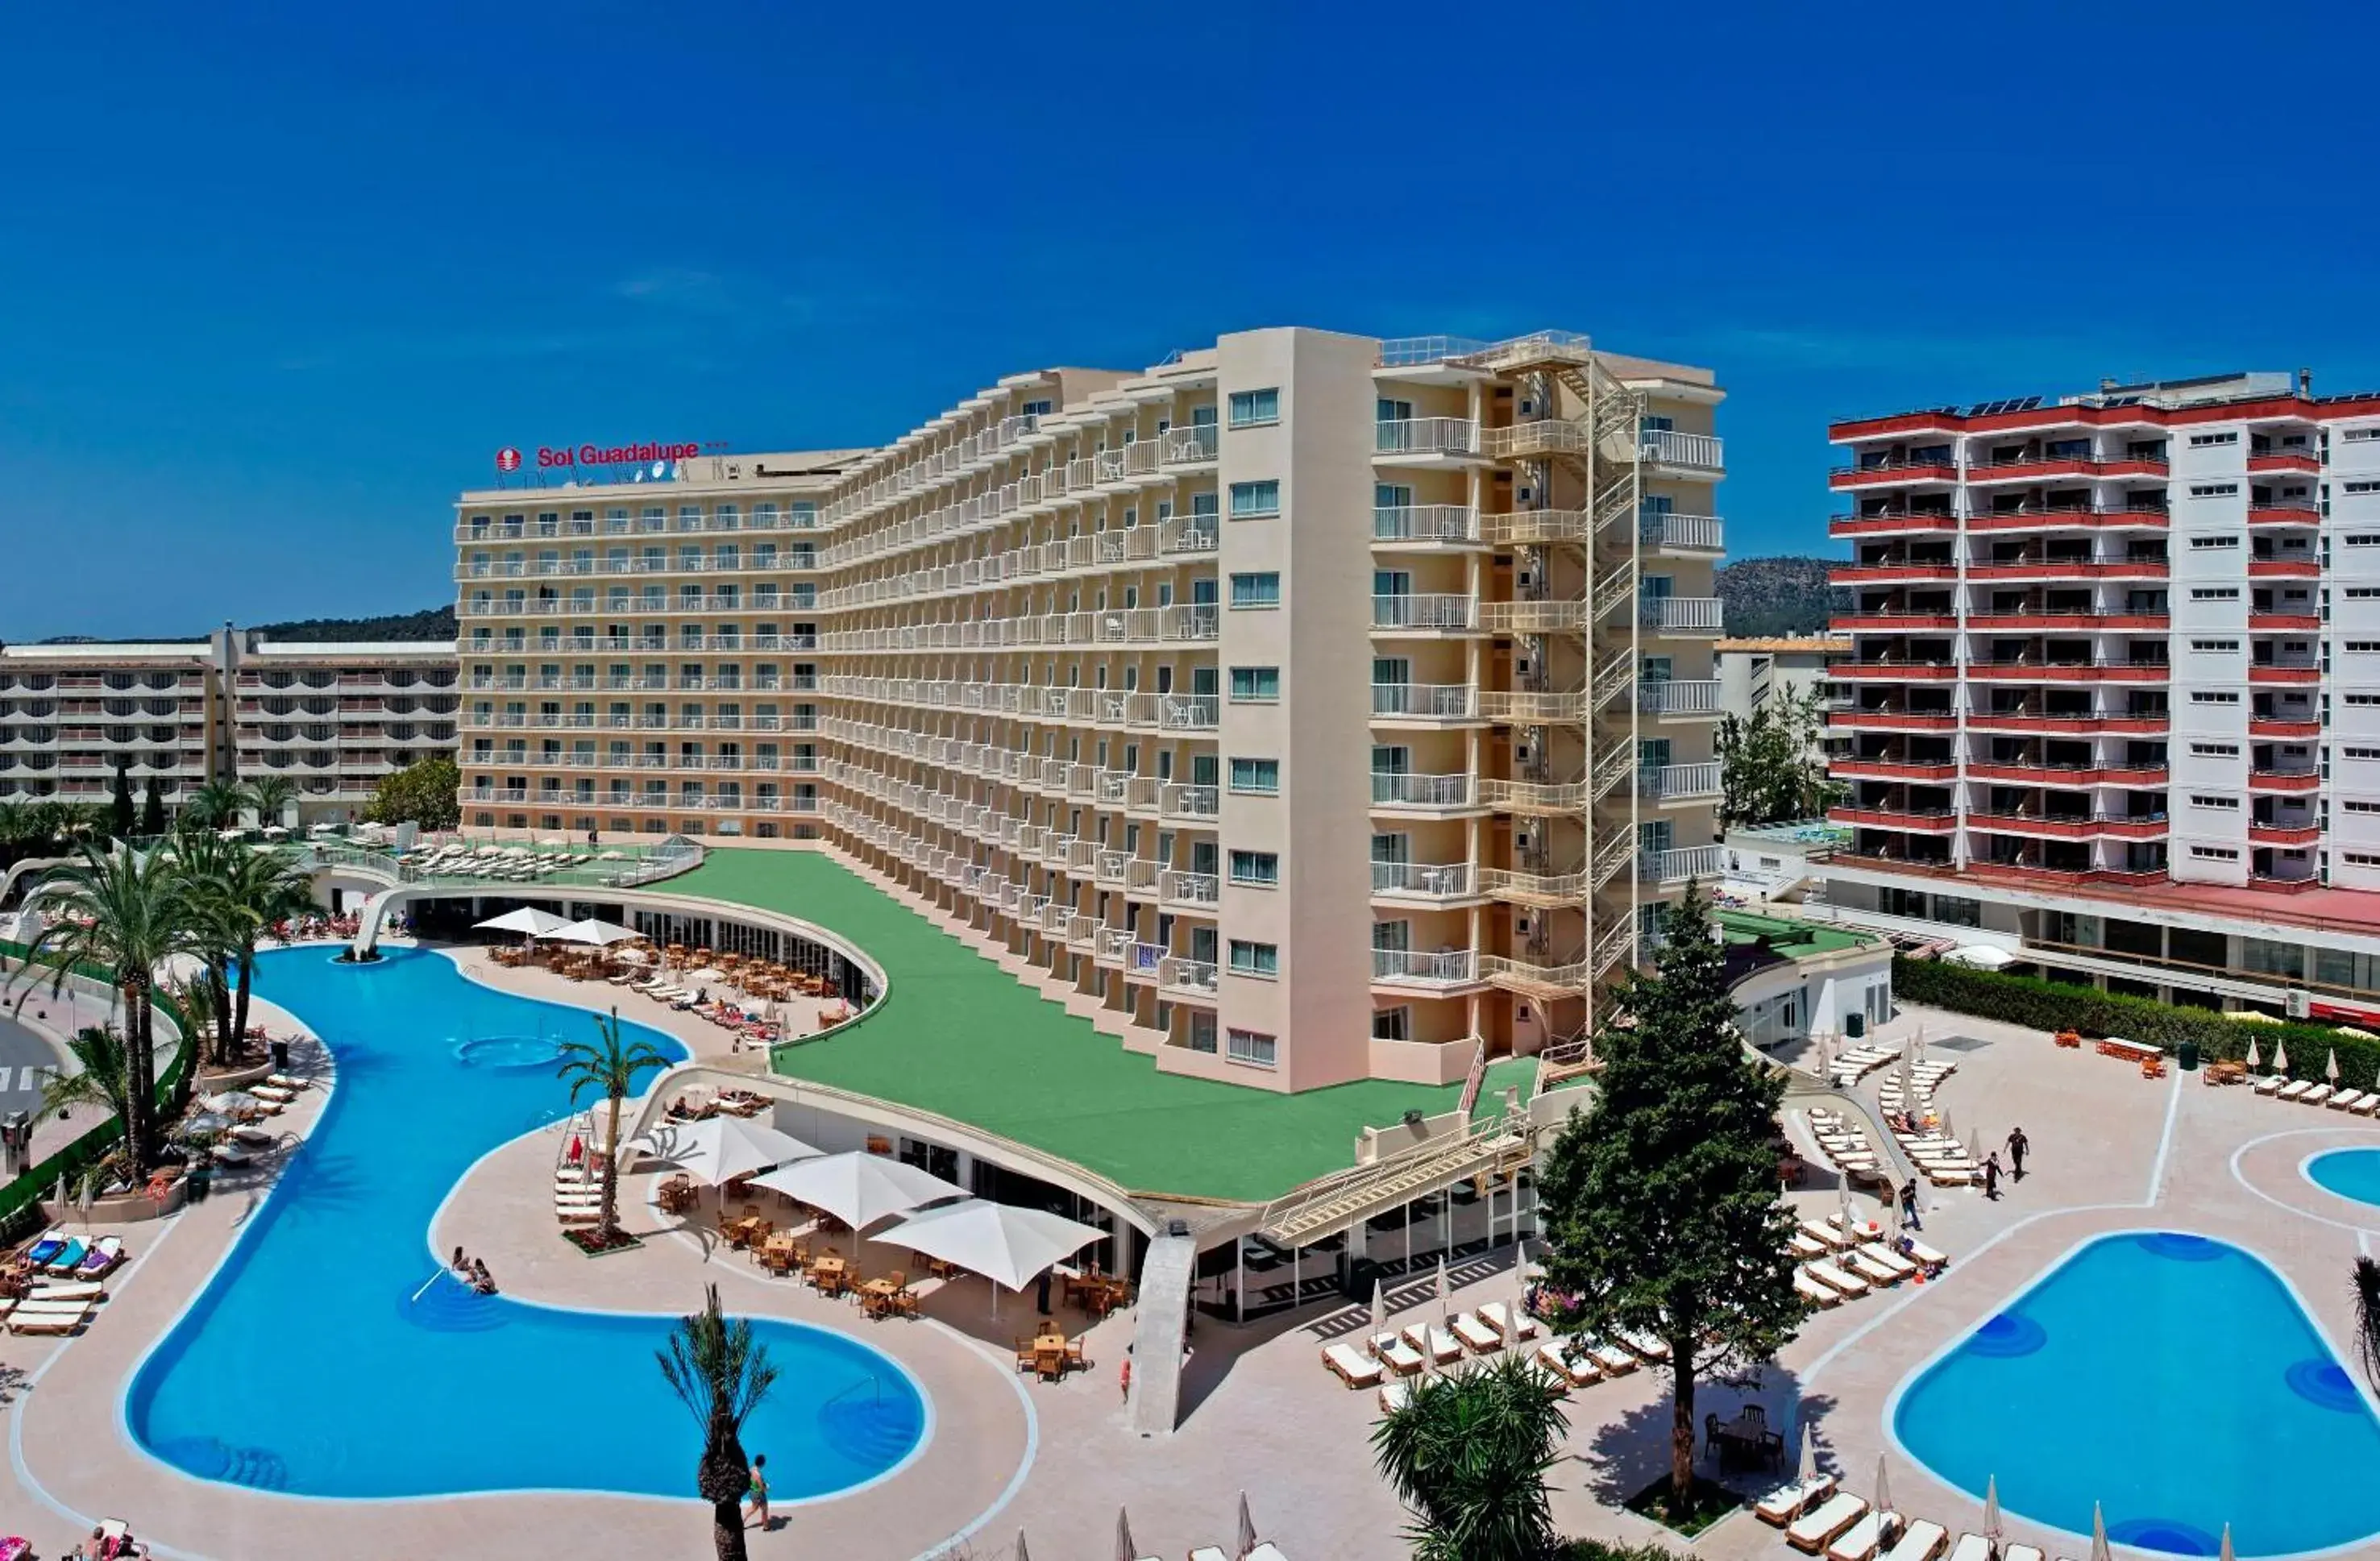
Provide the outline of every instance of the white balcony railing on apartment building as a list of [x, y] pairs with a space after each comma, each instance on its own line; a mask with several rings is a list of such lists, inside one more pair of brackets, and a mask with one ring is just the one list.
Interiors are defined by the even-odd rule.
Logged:
[[1440, 986], [1467, 983], [1475, 979], [1476, 964], [1474, 951], [1467, 950], [1422, 952], [1375, 949], [1374, 953], [1374, 981], [1386, 983]]
[[1475, 878], [1473, 865], [1468, 863], [1418, 864], [1374, 861], [1372, 865], [1372, 886], [1374, 894], [1434, 899], [1464, 898], [1472, 893]]
[[1374, 540], [1380, 542], [1432, 542], [1450, 543], [1475, 542], [1480, 539], [1479, 517], [1472, 506], [1433, 504], [1376, 507], [1374, 514]]
[[1473, 777], [1467, 773], [1436, 775], [1376, 772], [1372, 775], [1372, 801], [1377, 807], [1460, 808], [1473, 806]]
[[1638, 795], [1656, 801], [1680, 801], [1720, 795], [1722, 766], [1718, 760], [1643, 768], [1638, 771]]
[[1718, 844], [1639, 852], [1639, 877], [1645, 882], [1667, 886], [1682, 883], [1691, 877], [1709, 877], [1720, 872], [1723, 850]]
[[1665, 634], [1718, 633], [1721, 627], [1722, 609], [1719, 598], [1649, 597], [1640, 598], [1639, 607], [1641, 625]]
[[1718, 437], [1670, 430], [1647, 430], [1640, 432], [1639, 441], [1643, 460], [1672, 467], [1714, 471], [1723, 469], [1723, 442]]
[[1641, 683], [1638, 689], [1638, 708], [1645, 713], [1666, 716], [1688, 716], [1716, 714], [1720, 707], [1721, 686], [1718, 680], [1657, 680]]
[[1373, 626], [1377, 629], [1403, 629], [1420, 631], [1459, 631], [1476, 627], [1476, 601], [1467, 594], [1377, 595], [1373, 598]]
[[1476, 423], [1467, 419], [1446, 417], [1421, 417], [1402, 419], [1383, 419], [1376, 424], [1376, 454], [1424, 455], [1433, 454], [1469, 455], [1479, 453], [1479, 431]]
[[1477, 690], [1468, 684], [1376, 684], [1371, 686], [1374, 716], [1442, 720], [1461, 720], [1475, 718], [1478, 709]]
[[1640, 516], [1639, 538], [1645, 546], [1686, 551], [1723, 551], [1723, 523], [1718, 516], [1647, 512]]

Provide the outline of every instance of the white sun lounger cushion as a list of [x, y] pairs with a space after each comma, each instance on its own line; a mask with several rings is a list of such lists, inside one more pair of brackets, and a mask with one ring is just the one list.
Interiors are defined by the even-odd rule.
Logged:
[[1863, 1279], [1878, 1288], [1886, 1287], [1898, 1283], [1902, 1275], [1862, 1252], [1855, 1252], [1846, 1255], [1841, 1261]]
[[1402, 1375], [1421, 1371], [1427, 1363], [1427, 1359], [1396, 1333], [1383, 1333], [1371, 1339], [1370, 1344], [1375, 1355], [1392, 1370]]
[[1461, 1346], [1453, 1335], [1441, 1326], [1417, 1323], [1407, 1325], [1402, 1332], [1408, 1343], [1440, 1363], [1460, 1358], [1463, 1352]]
[[1621, 1374], [1635, 1370], [1637, 1363], [1635, 1358], [1627, 1351], [1607, 1341], [1597, 1339], [1585, 1340], [1585, 1346], [1606, 1376]]
[[1634, 1354], [1649, 1361], [1658, 1362], [1669, 1359], [1670, 1352], [1669, 1345], [1652, 1334], [1640, 1330], [1623, 1329], [1616, 1332], [1613, 1337], [1622, 1346]]
[[1334, 1341], [1325, 1346], [1321, 1353], [1327, 1364], [1352, 1388], [1376, 1386], [1379, 1383], [1384, 1369], [1381, 1362], [1363, 1355], [1342, 1342]]
[[1864, 1281], [1843, 1270], [1828, 1260], [1804, 1265], [1802, 1271], [1821, 1284], [1846, 1296], [1866, 1295], [1869, 1288]]
[[2264, 1077], [2256, 1081], [2254, 1087], [2256, 1093], [2260, 1095], [2273, 1095], [2279, 1091], [2287, 1082], [2284, 1076], [2276, 1074]]
[[1456, 1315], [1451, 1324], [1452, 1332], [1462, 1344], [1477, 1354], [1500, 1349], [1504, 1341], [1501, 1334], [1470, 1313]]
[[[1884, 1554], [1883, 1561], [1932, 1561], [1947, 1542], [1947, 1531], [1941, 1525], [1926, 1520], [1918, 1520], [1909, 1525], [1888, 1551]], [[2039, 1552], [2034, 1552], [2034, 1561], [2039, 1561]], [[2014, 1549], [2010, 1554], [2012, 1561]]]
[[1549, 1340], [1538, 1347], [1534, 1358], [1542, 1365], [1562, 1376], [1575, 1386], [1581, 1386], [1600, 1380], [1601, 1373], [1591, 1358], [1583, 1352], [1565, 1352], [1562, 1340]]
[[1950, 1554], [1950, 1561], [1989, 1561], [1992, 1554], [1989, 1542], [1985, 1537], [1971, 1533], [1962, 1533]]
[[1789, 1241], [1789, 1247], [1794, 1255], [1800, 1258], [1821, 1258], [1832, 1250], [1828, 1244], [1797, 1230]]
[[2280, 1089], [2278, 1098], [2288, 1101], [2294, 1102], [2302, 1100], [2314, 1087], [2311, 1081], [2293, 1081]]
[[1247, 1553], [1242, 1561], [1288, 1561], [1288, 1556], [1270, 1542], [1262, 1542]]
[[30, 1303], [86, 1303], [102, 1298], [104, 1293], [104, 1286], [96, 1280], [59, 1283], [39, 1284], [32, 1287], [26, 1300]]
[[1867, 1502], [1854, 1495], [1839, 1492], [1810, 1511], [1796, 1519], [1787, 1531], [1788, 1542], [1796, 1548], [1813, 1554], [1820, 1552], [1829, 1541], [1852, 1525], [1867, 1509]]
[[2043, 1553], [2036, 1547], [2020, 1544], [2006, 1547], [2002, 1554], [2002, 1561], [2044, 1561]]
[[1832, 1494], [1836, 1481], [1830, 1476], [1819, 1475], [1808, 1482], [1796, 1482], [1779, 1487], [1759, 1499], [1755, 1506], [1755, 1516], [1774, 1526], [1783, 1527], [1813, 1502]]
[[1409, 1401], [1413, 1390], [1410, 1383], [1402, 1378], [1383, 1384], [1378, 1391], [1378, 1400], [1383, 1413], [1393, 1412]]
[[7, 1316], [6, 1324], [11, 1332], [21, 1334], [48, 1333], [67, 1333], [88, 1321], [88, 1308], [78, 1311], [52, 1313], [30, 1313], [20, 1306]]
[[1938, 1266], [1948, 1264], [1947, 1255], [1913, 1238], [1903, 1237], [1908, 1242], [1908, 1255], [1919, 1263], [1928, 1266]]
[[2330, 1097], [2326, 1104], [2328, 1108], [2336, 1110], [2350, 1110], [2364, 1098], [2362, 1092], [2349, 1089], [2340, 1091]]
[[1862, 1254], [1905, 1278], [1917, 1271], [1918, 1265], [1879, 1242], [1870, 1242], [1860, 1249]]
[[1897, 1515], [1872, 1510], [1864, 1514], [1829, 1543], [1825, 1553], [1829, 1561], [1873, 1561], [1882, 1543], [1898, 1524]]
[[2335, 1093], [2331, 1085], [2325, 1083], [2315, 1085], [2300, 1097], [2300, 1103], [2313, 1106], [2325, 1105]]
[[1794, 1277], [1794, 1288], [1799, 1294], [1821, 1307], [1831, 1307], [1839, 1304], [1841, 1298], [1837, 1292], [1813, 1279], [1805, 1273], [1797, 1268]]
[[1478, 1316], [1490, 1327], [1508, 1339], [1524, 1340], [1536, 1337], [1540, 1330], [1536, 1320], [1524, 1313], [1518, 1313], [1503, 1301], [1490, 1301], [1478, 1308]]

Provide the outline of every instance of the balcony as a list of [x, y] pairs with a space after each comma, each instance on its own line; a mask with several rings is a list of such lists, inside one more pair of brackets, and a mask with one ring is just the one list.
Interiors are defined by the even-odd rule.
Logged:
[[1909, 560], [1888, 561], [1832, 567], [1828, 575], [1829, 584], [1836, 587], [1880, 586], [1917, 583], [1955, 582], [1958, 573], [1957, 565], [1950, 561], [1921, 562]]
[[1721, 632], [1722, 605], [1719, 599], [1670, 597], [1641, 597], [1639, 604], [1640, 626], [1666, 635], [1704, 634], [1717, 635]]
[[2320, 683], [2321, 673], [2319, 667], [2314, 665], [2295, 665], [2268, 662], [2253, 662], [2248, 671], [2251, 684], [2313, 685]]
[[2016, 708], [1971, 710], [1967, 722], [1973, 730], [2025, 732], [2088, 734], [2104, 733], [2148, 733], [2167, 732], [2170, 725], [2170, 712], [2103, 714], [2088, 708], [2071, 712], [2051, 712], [2022, 706]]
[[1166, 903], [1211, 908], [1220, 902], [1220, 880], [1217, 875], [1176, 870], [1165, 870], [1160, 874], [1160, 897]]
[[1723, 441], [1717, 436], [1670, 430], [1644, 430], [1639, 434], [1639, 458], [1645, 464], [1699, 474], [1717, 474], [1724, 469]]
[[2034, 453], [2004, 460], [1971, 463], [1967, 474], [1967, 482], [1976, 485], [2061, 479], [2101, 480], [2137, 477], [2165, 477], [2169, 466], [2164, 455], [2132, 454], [2100, 458], [2082, 454], [2054, 454]]
[[1177, 957], [1170, 957], [1160, 962], [1159, 984], [1161, 989], [1179, 995], [1213, 999], [1218, 990], [1218, 972], [1215, 963]]
[[2123, 504], [2109, 506], [2078, 505], [2026, 505], [2009, 510], [1996, 510], [1969, 516], [1965, 526], [1970, 532], [1998, 532], [2069, 529], [2167, 529], [2170, 523], [2169, 514], [2164, 509]]
[[1723, 522], [1719, 516], [1678, 514], [1673, 512], [1646, 512], [1639, 516], [1639, 541], [1644, 548], [1673, 552], [1717, 553], [1724, 551]]
[[1830, 778], [1840, 780], [1873, 780], [1889, 782], [1941, 783], [1956, 780], [1959, 768], [1954, 760], [1918, 761], [1886, 758], [1838, 757], [1831, 760], [1828, 768]]
[[1973, 761], [1966, 771], [1970, 780], [2019, 785], [2071, 788], [2103, 785], [2135, 787], [2164, 786], [2169, 782], [2170, 770], [2168, 766], [2060, 765], [2022, 761]]
[[1401, 595], [1376, 595], [1372, 599], [1372, 623], [1375, 633], [1387, 632], [1417, 634], [1455, 633], [1467, 632], [1478, 626], [1475, 599], [1465, 594]]
[[2107, 661], [2087, 660], [2034, 661], [2020, 660], [1970, 662], [1964, 671], [1971, 680], [1998, 682], [2081, 683], [2108, 681], [2133, 683], [2164, 683], [2170, 678], [2169, 663], [2155, 661]]
[[1372, 863], [1372, 894], [1377, 898], [1438, 903], [1445, 903], [1475, 897], [1473, 865], [1468, 863], [1427, 864], [1377, 862]]
[[2314, 501], [2293, 499], [2251, 501], [2246, 518], [2251, 526], [2315, 526], [2320, 524], [2321, 516]]
[[1712, 799], [1720, 795], [1722, 766], [1718, 760], [1640, 768], [1638, 775], [1638, 794], [1645, 799], [1664, 803], [1679, 803]]
[[1662, 717], [1691, 718], [1717, 715], [1720, 706], [1721, 685], [1718, 680], [1647, 680], [1638, 684], [1637, 698], [1639, 712]]
[[1215, 786], [1168, 784], [1163, 786], [1160, 808], [1162, 816], [1170, 819], [1185, 820], [1211, 819], [1219, 815], [1220, 793]]
[[1667, 886], [1683, 883], [1690, 878], [1707, 878], [1721, 872], [1723, 853], [1721, 846], [1710, 845], [1639, 852], [1638, 876], [1641, 882]]
[[2319, 458], [2312, 449], [2288, 448], [2252, 450], [2246, 460], [2246, 469], [2252, 473], [2276, 472], [2317, 475], [2321, 469]]
[[1372, 684], [1372, 708], [1375, 722], [1458, 722], [1478, 720], [1479, 703], [1476, 691], [1471, 684]]
[[1375, 508], [1373, 536], [1376, 545], [1406, 544], [1430, 546], [1475, 544], [1482, 540], [1478, 513], [1469, 506], [1437, 504]]
[[1958, 829], [1958, 814], [1950, 808], [1915, 810], [1877, 805], [1841, 805], [1828, 809], [1828, 818], [1832, 822], [1852, 827], [1950, 835]]
[[1863, 459], [1851, 466], [1834, 468], [1829, 474], [1829, 488], [1838, 491], [1850, 490], [1924, 482], [1951, 483], [1959, 479], [1955, 461], [1945, 455], [1909, 459]]
[[2251, 793], [2292, 794], [2314, 793], [2320, 789], [2320, 775], [2315, 769], [2252, 769], [2248, 780]]
[[1900, 535], [1949, 535], [1958, 530], [1959, 519], [1946, 511], [1890, 509], [1878, 513], [1829, 516], [1828, 532], [1831, 538], [1850, 538]]
[[1879, 659], [1859, 659], [1831, 662], [1828, 669], [1828, 678], [1840, 681], [1941, 682], [1956, 681], [1960, 672], [1955, 663], [1941, 661], [1923, 661]]
[[2297, 824], [2252, 822], [2249, 829], [2249, 837], [2252, 842], [2258, 845], [2289, 848], [2310, 847], [2319, 843], [2320, 829], [2312, 822]]
[[1219, 430], [1213, 423], [1195, 423], [1187, 426], [1173, 428], [1160, 436], [1162, 451], [1162, 464], [1167, 466], [1196, 466], [1215, 462], [1219, 450]]
[[1375, 772], [1372, 776], [1372, 805], [1374, 811], [1416, 811], [1435, 813], [1465, 810], [1478, 805], [1474, 799], [1473, 777], [1466, 773], [1423, 775]]
[[1576, 634], [1587, 629], [1593, 617], [1589, 603], [1581, 599], [1530, 599], [1482, 603], [1479, 610], [1479, 626], [1491, 633], [1518, 635]]
[[2063, 815], [2047, 813], [1973, 811], [1966, 820], [1971, 829], [2028, 838], [2079, 841], [2101, 838], [2130, 840], [2153, 840], [2166, 837], [2169, 824], [2165, 813]]
[[1480, 457], [1481, 448], [1478, 424], [1468, 419], [1446, 417], [1421, 417], [1379, 421], [1376, 424], [1375, 460], [1385, 464], [1417, 465], [1462, 464]]
[[1476, 960], [1472, 950], [1451, 950], [1432, 953], [1375, 949], [1373, 954], [1375, 985], [1440, 988], [1470, 984], [1476, 979]]
[[1835, 706], [1828, 711], [1827, 720], [1828, 727], [1855, 730], [1860, 729], [1882, 731], [1940, 732], [1954, 730], [1959, 722], [1956, 713], [1950, 710], [1914, 710], [1898, 707], [1877, 707]]

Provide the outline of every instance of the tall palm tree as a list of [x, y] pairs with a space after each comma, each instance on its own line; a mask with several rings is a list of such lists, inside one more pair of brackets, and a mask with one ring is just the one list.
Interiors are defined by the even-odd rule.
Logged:
[[2358, 1353], [2367, 1377], [2376, 1391], [2380, 1391], [2380, 1263], [2367, 1256], [2361, 1256], [2355, 1262], [2352, 1281], [2357, 1303]]
[[180, 818], [194, 828], [222, 829], [234, 821], [247, 799], [241, 788], [228, 780], [210, 780], [191, 793], [179, 810]]
[[260, 828], [280, 825], [290, 804], [298, 793], [296, 779], [286, 775], [266, 774], [250, 780], [244, 788], [246, 805], [256, 813]]
[[572, 1083], [571, 1100], [574, 1109], [581, 1094], [591, 1090], [608, 1102], [600, 1199], [599, 1244], [609, 1245], [617, 1234], [617, 1163], [621, 1108], [640, 1072], [666, 1065], [666, 1058], [646, 1041], [624, 1044], [615, 1007], [608, 1018], [595, 1016], [598, 1042], [565, 1042], [559, 1075]]
[[258, 940], [270, 926], [305, 914], [313, 904], [310, 876], [285, 857], [222, 840], [212, 833], [183, 834], [173, 846], [176, 863], [194, 914], [192, 929], [198, 951], [218, 975], [225, 991], [217, 1060], [231, 1061], [248, 1028]]
[[134, 1087], [126, 1118], [128, 1149], [137, 1170], [146, 1171], [156, 1164], [153, 1005], [156, 966], [191, 945], [191, 915], [184, 883], [169, 853], [160, 849], [144, 853], [115, 846], [104, 851], [84, 842], [78, 861], [46, 871], [41, 887], [55, 912], [29, 949], [21, 978], [45, 969], [54, 996], [79, 965], [104, 970], [123, 999], [126, 1042]]
[[718, 1561], [747, 1561], [740, 1504], [749, 1486], [748, 1466], [739, 1434], [744, 1422], [767, 1396], [779, 1375], [764, 1346], [755, 1340], [749, 1320], [728, 1320], [722, 1314], [716, 1285], [708, 1287], [705, 1311], [684, 1317], [657, 1358], [666, 1381], [701, 1426], [704, 1444], [696, 1472], [698, 1495], [711, 1505], [715, 1552]]
[[75, 1107], [92, 1107], [103, 1120], [112, 1118], [128, 1122], [137, 1089], [125, 1040], [113, 1030], [101, 1026], [85, 1026], [69, 1038], [67, 1045], [80, 1071], [51, 1076], [43, 1084], [36, 1119], [55, 1116], [65, 1120]]
[[1544, 1476], [1556, 1458], [1567, 1422], [1529, 1360], [1510, 1354], [1488, 1367], [1458, 1375], [1436, 1377], [1420, 1382], [1405, 1403], [1380, 1422], [1372, 1435], [1378, 1468], [1417, 1520], [1409, 1531], [1416, 1561], [1542, 1561], [1554, 1554], [1555, 1533]]

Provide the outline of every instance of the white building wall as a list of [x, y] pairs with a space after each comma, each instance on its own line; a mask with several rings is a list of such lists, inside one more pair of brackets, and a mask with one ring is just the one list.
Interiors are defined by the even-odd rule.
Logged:
[[2247, 626], [2252, 593], [2246, 564], [2251, 546], [2247, 518], [2246, 434], [2240, 424], [2225, 422], [2174, 430], [2168, 448], [2171, 526], [2168, 533], [2171, 684], [2169, 873], [2175, 880], [2244, 885], [2251, 874], [2248, 716], [2252, 705]]
[[2326, 723], [2324, 752], [2326, 859], [2333, 885], [2380, 889], [2380, 417], [2346, 424], [2330, 430], [2322, 540], [2325, 565], [2324, 593]]

